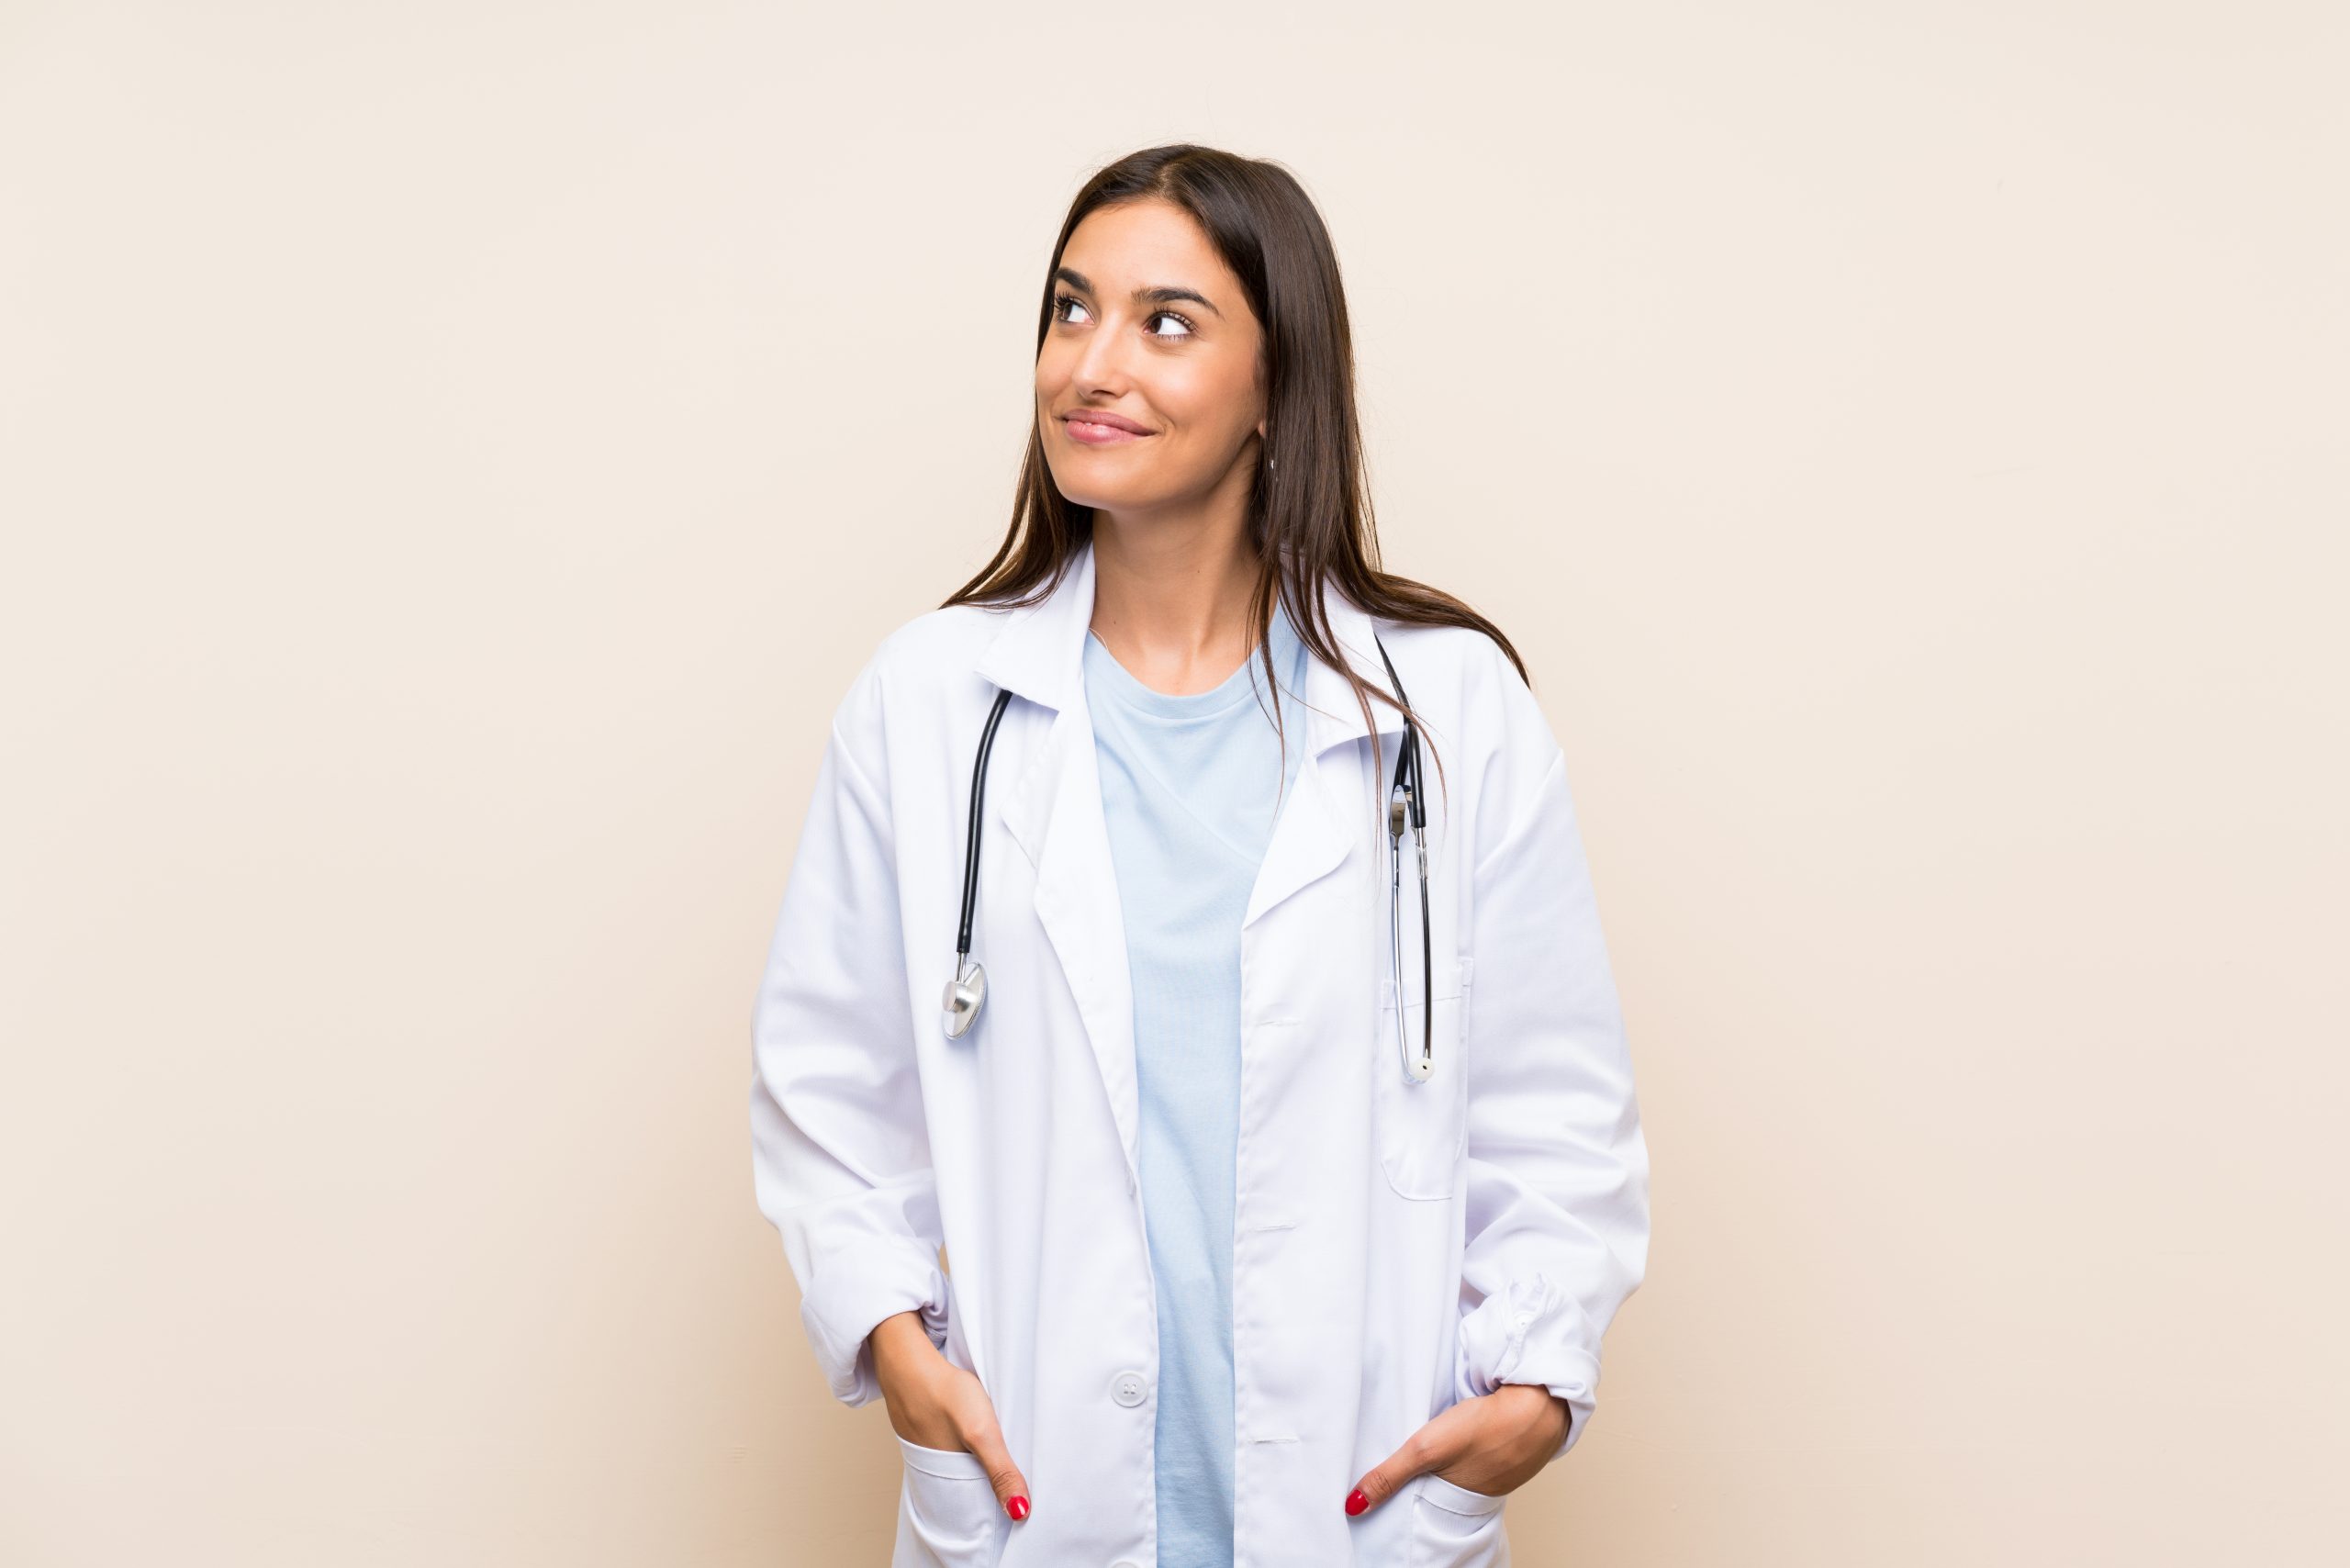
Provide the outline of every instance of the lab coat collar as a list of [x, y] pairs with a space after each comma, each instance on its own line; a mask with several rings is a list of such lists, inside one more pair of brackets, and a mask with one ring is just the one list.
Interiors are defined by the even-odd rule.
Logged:
[[[989, 682], [1057, 711], [1081, 705], [1082, 659], [1095, 598], [1095, 565], [1092, 543], [1089, 538], [1073, 552], [1060, 579], [1042, 600], [1003, 611], [1005, 623], [983, 648], [975, 668]], [[1366, 723], [1363, 706], [1343, 676], [1319, 657], [1309, 657], [1304, 693], [1308, 751], [1316, 756], [1332, 746], [1378, 734], [1401, 734], [1401, 714], [1382, 702], [1371, 700], [1371, 721]], [[1359, 675], [1379, 690], [1393, 690], [1375, 642], [1372, 618], [1326, 581], [1320, 589], [1323, 611], [1333, 635]]]

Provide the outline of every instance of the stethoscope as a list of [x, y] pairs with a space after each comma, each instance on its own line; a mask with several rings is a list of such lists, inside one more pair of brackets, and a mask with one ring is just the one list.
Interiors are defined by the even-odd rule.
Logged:
[[[1407, 715], [1385, 816], [1391, 848], [1391, 947], [1394, 974], [1398, 1046], [1406, 1079], [1426, 1081], [1432, 1070], [1433, 967], [1429, 921], [1428, 869], [1417, 730]], [[1006, 688], [998, 692], [980, 737], [973, 776], [957, 941], [956, 978], [947, 984], [943, 998], [946, 1035], [961, 1037], [977, 1018], [987, 991], [984, 968], [969, 958], [982, 822], [984, 783], [993, 740], [1012, 692]], [[1401, 840], [1407, 822], [1412, 831], [1418, 866], [1423, 956], [1423, 1038], [1418, 1055], [1412, 1054], [1404, 1029], [1401, 914]], [[1382, 641], [1378, 649], [1401, 702], [1408, 709], [1408, 697]]]

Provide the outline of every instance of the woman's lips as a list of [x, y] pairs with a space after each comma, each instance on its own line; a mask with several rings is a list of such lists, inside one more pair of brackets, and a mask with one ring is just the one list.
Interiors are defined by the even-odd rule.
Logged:
[[1118, 444], [1146, 439], [1146, 434], [1117, 426], [1092, 421], [1077, 417], [1064, 419], [1065, 428], [1072, 440], [1088, 444]]

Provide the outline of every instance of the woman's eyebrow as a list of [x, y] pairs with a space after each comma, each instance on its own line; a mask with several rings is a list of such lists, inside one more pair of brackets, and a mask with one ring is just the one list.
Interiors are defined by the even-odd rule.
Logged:
[[[1220, 317], [1222, 311], [1203, 295], [1188, 287], [1168, 286], [1136, 286], [1131, 297], [1135, 303], [1166, 304], [1179, 300], [1195, 302]], [[1055, 278], [1087, 293], [1096, 292], [1091, 283], [1080, 274], [1065, 265], [1056, 269]]]

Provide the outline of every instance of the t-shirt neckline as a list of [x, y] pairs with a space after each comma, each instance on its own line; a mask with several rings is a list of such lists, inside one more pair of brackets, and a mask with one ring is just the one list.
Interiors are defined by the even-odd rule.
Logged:
[[[1108, 679], [1114, 696], [1128, 707], [1166, 718], [1203, 719], [1220, 716], [1244, 701], [1255, 701], [1258, 692], [1255, 676], [1261, 669], [1262, 647], [1252, 648], [1239, 666], [1217, 687], [1197, 693], [1170, 694], [1150, 687], [1125, 667], [1090, 626], [1086, 634], [1094, 666]], [[1300, 644], [1281, 605], [1276, 604], [1269, 636], [1277, 671], [1291, 661]]]

